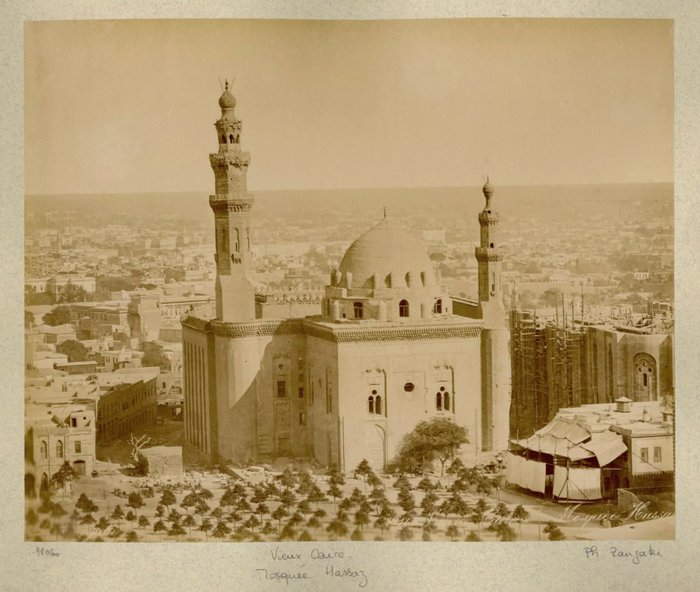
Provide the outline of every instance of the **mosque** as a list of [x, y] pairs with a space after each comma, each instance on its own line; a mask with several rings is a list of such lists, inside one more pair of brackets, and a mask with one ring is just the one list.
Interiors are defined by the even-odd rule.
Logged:
[[364, 459], [381, 471], [396, 453], [402, 439], [419, 421], [444, 416], [467, 429], [470, 450], [506, 450], [509, 432], [510, 382], [509, 332], [502, 300], [501, 260], [497, 237], [498, 215], [492, 208], [493, 187], [484, 185], [485, 208], [477, 215], [482, 234], [475, 253], [478, 263], [478, 302], [454, 301], [440, 283], [424, 245], [386, 215], [351, 244], [337, 269], [332, 270], [318, 314], [301, 318], [263, 319], [256, 307], [249, 223], [254, 200], [246, 187], [250, 154], [241, 148], [241, 122], [235, 115], [236, 100], [227, 85], [219, 100], [222, 115], [215, 124], [219, 151], [209, 156], [215, 179], [215, 193], [208, 199], [215, 217], [216, 261], [216, 319], [206, 319], [191, 315], [183, 318], [185, 440], [215, 462], [264, 462], [279, 457], [312, 458], [324, 465], [335, 464], [348, 471]]

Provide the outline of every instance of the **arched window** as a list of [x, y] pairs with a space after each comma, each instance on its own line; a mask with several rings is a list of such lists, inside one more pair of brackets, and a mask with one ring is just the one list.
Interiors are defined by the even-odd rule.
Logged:
[[442, 392], [437, 392], [436, 395], [436, 409], [438, 410], [442, 410]]
[[353, 304], [354, 316], [355, 319], [362, 319], [363, 317], [363, 303], [361, 302], [354, 302]]
[[234, 249], [235, 252], [239, 252], [239, 245], [240, 247], [239, 238], [239, 233], [238, 229], [234, 229], [235, 234]]
[[376, 389], [373, 389], [368, 399], [368, 412], [371, 414], [382, 414], [382, 400], [381, 395], [379, 395]]
[[443, 405], [445, 410], [448, 411], [450, 410], [450, 396], [449, 392], [444, 392], [443, 397]]
[[408, 301], [404, 299], [399, 302], [399, 316], [402, 317], [409, 317], [409, 305]]
[[222, 135], [221, 139], [221, 143], [224, 144], [226, 144], [226, 136], [224, 135]]
[[40, 458], [43, 459], [47, 459], [48, 457], [48, 446], [46, 441], [42, 441], [40, 445]]
[[230, 136], [229, 134], [229, 140], [232, 145], [234, 142], [234, 137], [232, 133]]
[[442, 314], [442, 301], [441, 299], [437, 299], [434, 305], [433, 309], [433, 313], [438, 314]]
[[62, 441], [59, 440], [56, 445], [56, 457], [59, 458], [63, 458], [64, 454], [64, 447]]

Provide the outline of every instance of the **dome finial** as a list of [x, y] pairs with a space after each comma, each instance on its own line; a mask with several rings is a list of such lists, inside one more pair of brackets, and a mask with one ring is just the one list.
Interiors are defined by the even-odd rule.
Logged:
[[225, 90], [228, 91], [229, 89], [229, 83], [228, 79], [225, 79]]

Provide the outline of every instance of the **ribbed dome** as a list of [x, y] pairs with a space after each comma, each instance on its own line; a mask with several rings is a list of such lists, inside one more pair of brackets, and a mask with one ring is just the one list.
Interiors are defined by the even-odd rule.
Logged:
[[379, 280], [386, 285], [387, 277], [393, 272], [397, 281], [404, 283], [407, 272], [412, 272], [416, 282], [421, 282], [421, 273], [426, 274], [425, 283], [435, 284], [435, 278], [432, 263], [424, 246], [407, 231], [384, 218], [352, 243], [346, 252], [339, 266], [339, 271], [345, 276], [349, 271], [352, 275], [352, 287], [359, 288], [378, 287], [373, 285], [373, 277], [375, 273], [379, 275]]

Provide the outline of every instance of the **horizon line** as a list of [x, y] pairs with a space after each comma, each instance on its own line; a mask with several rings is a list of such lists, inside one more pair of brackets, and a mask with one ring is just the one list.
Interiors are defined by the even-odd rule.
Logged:
[[[349, 191], [388, 190], [410, 190], [443, 189], [481, 189], [482, 185], [446, 185], [401, 187], [403, 186], [353, 187], [318, 188], [278, 189], [254, 189], [248, 193], [254, 194], [257, 192], [270, 193]], [[146, 194], [146, 195], [199, 193], [211, 195], [211, 191], [191, 189], [192, 190], [168, 190], [146, 191], [114, 192], [73, 192], [51, 193], [24, 193], [25, 197], [38, 197], [51, 196], [55, 197], [80, 196], [106, 196]], [[601, 182], [593, 183], [544, 183], [540, 184], [526, 183], [493, 184], [495, 188], [504, 187], [590, 187], [610, 185], [675, 185], [675, 180], [669, 181]]]

